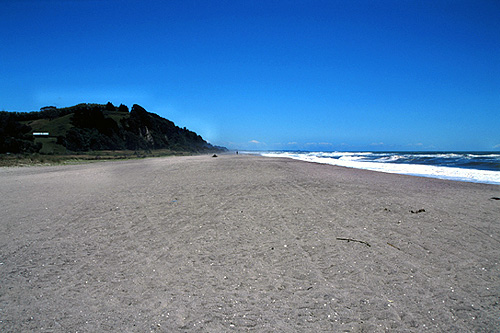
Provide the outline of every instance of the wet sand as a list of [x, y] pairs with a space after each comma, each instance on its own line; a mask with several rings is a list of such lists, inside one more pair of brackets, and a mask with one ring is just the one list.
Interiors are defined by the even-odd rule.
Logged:
[[225, 155], [217, 158], [206, 156], [162, 158], [63, 166], [14, 168], [0, 168], [0, 331], [95, 332], [197, 331], [204, 332], [247, 331], [421, 332], [425, 330], [439, 332], [500, 331], [500, 199], [500, 186], [449, 181], [357, 170], [285, 159]]

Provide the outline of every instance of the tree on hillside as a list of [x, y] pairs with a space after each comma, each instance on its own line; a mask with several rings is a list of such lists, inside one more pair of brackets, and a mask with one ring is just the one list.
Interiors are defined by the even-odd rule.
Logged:
[[34, 143], [34, 138], [31, 132], [31, 127], [22, 124], [15, 120], [16, 114], [7, 112], [0, 112], [0, 153], [25, 153], [38, 152], [43, 145]]
[[119, 108], [118, 106], [118, 111], [121, 112], [128, 113], [129, 111], [128, 107], [126, 105], [122, 104], [120, 104]]
[[105, 107], [105, 110], [110, 111], [115, 111], [116, 109], [114, 105], [110, 102], [108, 102]]

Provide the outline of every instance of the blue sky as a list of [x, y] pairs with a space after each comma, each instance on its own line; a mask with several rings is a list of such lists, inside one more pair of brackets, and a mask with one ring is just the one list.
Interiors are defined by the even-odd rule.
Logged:
[[175, 0], [157, 1], [121, 0], [1, 0], [0, 5], [0, 45], [0, 111], [32, 111], [48, 105], [63, 107], [85, 102], [92, 103], [136, 104], [197, 132], [213, 144], [239, 149], [367, 150], [500, 150], [500, 2], [496, 0], [435, 0], [431, 1], [387, 0], [369, 1], [345, 0], [246, 1]]

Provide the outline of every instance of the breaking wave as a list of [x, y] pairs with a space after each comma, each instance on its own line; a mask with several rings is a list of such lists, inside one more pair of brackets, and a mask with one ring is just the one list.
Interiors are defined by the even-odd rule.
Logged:
[[500, 185], [500, 153], [468, 152], [464, 153], [450, 152], [440, 152], [436, 153], [422, 152], [305, 152], [277, 151], [275, 152], [258, 152], [261, 156], [291, 158], [311, 162], [384, 172], [436, 178], [472, 182], [495, 184]]

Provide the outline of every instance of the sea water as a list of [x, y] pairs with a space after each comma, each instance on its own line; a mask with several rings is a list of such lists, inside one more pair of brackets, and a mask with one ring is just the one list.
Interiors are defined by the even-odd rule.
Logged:
[[391, 173], [446, 179], [473, 182], [495, 184], [500, 185], [500, 152], [320, 152], [286, 151], [258, 152], [262, 156], [289, 158], [312, 162]]

